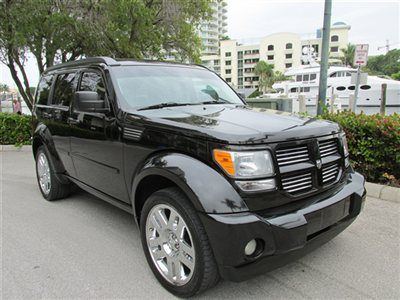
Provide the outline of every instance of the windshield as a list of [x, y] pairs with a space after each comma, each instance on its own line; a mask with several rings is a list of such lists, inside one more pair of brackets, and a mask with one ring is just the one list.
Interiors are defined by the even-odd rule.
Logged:
[[204, 69], [200, 69], [177, 66], [153, 66], [121, 66], [113, 68], [113, 73], [116, 80], [116, 87], [127, 104], [132, 107], [139, 108], [165, 103], [189, 104], [214, 103], [212, 102], [221, 103], [244, 104], [238, 96], [229, 86], [214, 73]]

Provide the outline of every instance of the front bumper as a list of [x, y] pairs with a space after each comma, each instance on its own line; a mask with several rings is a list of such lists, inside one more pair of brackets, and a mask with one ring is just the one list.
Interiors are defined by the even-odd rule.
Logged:
[[[254, 276], [279, 267], [306, 254], [334, 237], [352, 223], [361, 210], [366, 196], [364, 185], [364, 179], [359, 173], [354, 173], [349, 176], [348, 182], [339, 191], [327, 198], [290, 213], [264, 218], [255, 213], [217, 214], [202, 214], [201, 218], [206, 230], [217, 262], [219, 267], [220, 275], [225, 279], [233, 281], [242, 281]], [[257, 257], [247, 257], [244, 253], [245, 246], [251, 239], [257, 239], [261, 242], [263, 250]]]

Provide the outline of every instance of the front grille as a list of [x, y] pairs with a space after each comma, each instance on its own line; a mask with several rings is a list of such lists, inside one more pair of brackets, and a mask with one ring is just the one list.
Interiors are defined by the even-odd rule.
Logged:
[[282, 180], [282, 186], [284, 190], [290, 193], [297, 193], [304, 192], [308, 191], [312, 189], [312, 176], [310, 172], [309, 172], [298, 175], [283, 177]]
[[325, 166], [322, 169], [322, 181], [324, 185], [334, 182], [335, 182], [338, 176], [340, 170], [340, 166], [336, 163], [336, 164]]
[[308, 148], [305, 144], [300, 146], [296, 146], [288, 147], [277, 150], [276, 151], [276, 155], [278, 164], [280, 167], [283, 166], [295, 164], [302, 162], [306, 162], [309, 161], [309, 157]]
[[321, 157], [325, 157], [338, 153], [338, 148], [337, 139], [330, 139], [328, 140], [318, 141], [319, 148]]

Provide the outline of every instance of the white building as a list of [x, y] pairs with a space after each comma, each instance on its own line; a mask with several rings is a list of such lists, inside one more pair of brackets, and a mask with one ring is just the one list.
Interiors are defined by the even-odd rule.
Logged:
[[[275, 33], [267, 36], [261, 39], [259, 44], [249, 45], [243, 45], [234, 40], [224, 40], [220, 41], [220, 50], [219, 54], [208, 54], [202, 56], [202, 64], [217, 72], [228, 82], [234, 87], [240, 89], [252, 89], [258, 87], [258, 76], [254, 73], [254, 69], [258, 61], [263, 60], [274, 65], [274, 70], [284, 72], [293, 67], [299, 67], [302, 63], [302, 50], [305, 46], [312, 47], [315, 52], [316, 59], [319, 60], [322, 40], [321, 31], [319, 28], [314, 38], [302, 39], [300, 35], [295, 33]], [[340, 57], [342, 54], [341, 49], [346, 47], [348, 43], [348, 33], [350, 26], [342, 22], [338, 22], [333, 24], [331, 28], [330, 41], [330, 57]], [[336, 61], [333, 58], [331, 62]]]
[[199, 33], [202, 41], [203, 51], [203, 55], [211, 55], [219, 53], [219, 41], [226, 35], [227, 31], [227, 2], [224, 0], [213, 0], [211, 3], [212, 14], [210, 20], [206, 21], [201, 24]]

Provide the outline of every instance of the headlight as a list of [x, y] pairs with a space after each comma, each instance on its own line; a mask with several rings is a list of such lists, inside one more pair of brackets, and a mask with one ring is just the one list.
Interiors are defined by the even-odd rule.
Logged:
[[349, 154], [349, 152], [347, 140], [345, 134], [343, 134], [342, 137], [342, 141], [344, 149], [344, 154], [346, 158]]
[[214, 150], [213, 155], [215, 161], [226, 173], [232, 177], [240, 179], [245, 179], [261, 177], [265, 177], [274, 175], [272, 160], [270, 152], [265, 150], [263, 151], [255, 151], [249, 152], [245, 151], [241, 152], [236, 151]]

